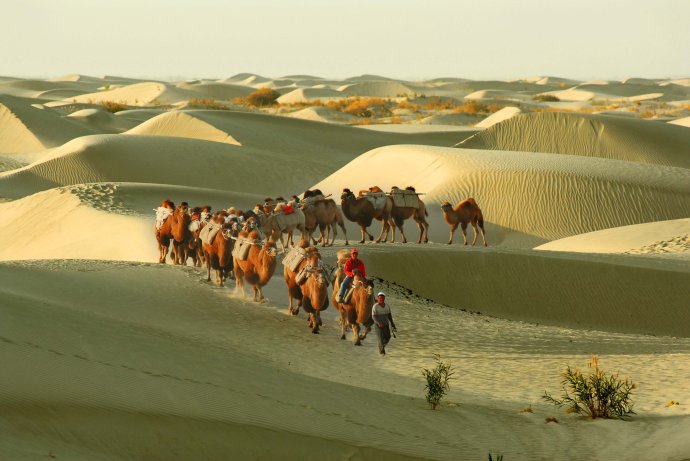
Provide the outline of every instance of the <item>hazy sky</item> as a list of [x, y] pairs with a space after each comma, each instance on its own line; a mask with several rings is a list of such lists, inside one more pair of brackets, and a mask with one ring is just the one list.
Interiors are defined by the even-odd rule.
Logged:
[[491, 78], [504, 79], [536, 75], [555, 75], [583, 79], [620, 79], [628, 77], [690, 77], [690, 0], [347, 0], [2, 0], [0, 7], [3, 19], [0, 28], [0, 75], [49, 77], [72, 73], [157, 78], [227, 77], [242, 71], [274, 77], [298, 73], [340, 78], [368, 73], [406, 79], [443, 77]]

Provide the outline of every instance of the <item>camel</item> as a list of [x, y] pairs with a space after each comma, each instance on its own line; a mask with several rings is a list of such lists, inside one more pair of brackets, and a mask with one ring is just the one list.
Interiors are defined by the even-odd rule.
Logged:
[[[345, 246], [349, 244], [342, 214], [338, 208], [334, 200], [325, 198], [319, 189], [314, 190], [307, 190], [303, 196], [305, 200], [312, 198], [309, 203], [302, 208], [305, 216], [305, 227], [307, 235], [306, 239], [309, 243], [313, 239], [312, 234], [318, 225], [321, 235], [319, 241], [322, 242], [322, 246], [332, 246], [337, 236], [337, 225], [339, 225], [345, 236]], [[329, 244], [331, 229], [333, 232], [333, 236]]]
[[[170, 242], [173, 237], [172, 232], [172, 216], [168, 216], [163, 222], [161, 227], [157, 228], [154, 224], [154, 234], [158, 244], [159, 250], [159, 262], [164, 264], [169, 250]], [[172, 211], [175, 211], [175, 205], [169, 198], [161, 202], [158, 208], [166, 208]]]
[[[340, 267], [336, 274], [334, 283], [332, 300], [333, 304], [338, 310], [340, 314], [341, 339], [346, 339], [345, 331], [348, 325], [352, 328], [354, 346], [361, 346], [361, 341], [365, 339], [373, 324], [371, 313], [374, 303], [373, 282], [368, 280], [363, 280], [360, 275], [356, 274], [352, 282], [354, 290], [349, 303], [338, 303], [336, 297], [345, 274]], [[360, 335], [361, 328], [360, 324], [364, 326], [365, 330], [364, 334]]]
[[172, 241], [173, 247], [173, 252], [171, 252], [171, 257], [175, 265], [179, 264], [183, 265], [186, 264], [186, 247], [191, 234], [188, 228], [191, 221], [191, 218], [187, 212], [188, 208], [187, 202], [181, 202], [177, 207], [170, 218], [171, 222], [171, 232], [173, 237]]
[[325, 270], [320, 263], [320, 256], [318, 252], [315, 248], [306, 259], [305, 267], [308, 274], [306, 278], [299, 287], [302, 295], [302, 304], [309, 317], [308, 325], [311, 329], [313, 334], [319, 334], [319, 328], [322, 324], [320, 312], [328, 308], [329, 303], [328, 296], [328, 288], [329, 282]]
[[[261, 217], [261, 229], [263, 233], [275, 242], [279, 240], [284, 252], [288, 245], [293, 245], [293, 233], [296, 228], [301, 231], [301, 240], [304, 240], [306, 232], [305, 227], [305, 216], [302, 210], [297, 208], [290, 214], [280, 216], [274, 213]], [[283, 233], [287, 233], [287, 241], [283, 243]]]
[[[417, 243], [425, 242], [423, 243], [428, 243], [428, 229], [429, 225], [426, 220], [428, 214], [424, 202], [419, 198], [419, 208], [409, 207], [397, 207], [394, 201], [391, 213], [392, 243], [395, 243], [396, 237], [396, 227], [399, 229], [402, 236], [402, 242], [407, 244], [407, 240], [403, 228], [404, 221], [411, 218], [417, 223], [420, 233]], [[410, 186], [405, 189], [409, 191], [415, 192], [414, 188]]]
[[216, 280], [222, 288], [224, 286], [224, 282], [233, 266], [232, 250], [234, 243], [229, 226], [224, 224], [220, 231], [217, 232], [211, 244], [203, 243], [202, 246], [207, 268], [207, 282], [211, 281], [210, 273], [212, 268], [216, 271]]
[[245, 261], [240, 261], [234, 258], [233, 267], [237, 285], [241, 291], [245, 297], [244, 282], [248, 283], [252, 286], [254, 294], [254, 301], [264, 302], [262, 287], [266, 285], [274, 273], [277, 265], [276, 248], [274, 241], [269, 238], [262, 247], [258, 241], [260, 235], [257, 229], [254, 229], [249, 232], [243, 231], [239, 233], [239, 237], [244, 237], [254, 241], [249, 251], [249, 255]]
[[459, 203], [453, 208], [449, 201], [445, 201], [442, 206], [445, 221], [450, 225], [450, 239], [447, 244], [452, 244], [455, 231], [460, 223], [464, 241], [464, 245], [467, 245], [466, 229], [469, 222], [472, 226], [474, 231], [474, 238], [472, 244], [474, 247], [478, 235], [477, 224], [481, 230], [483, 241], [483, 246], [487, 246], [487, 242], [485, 236], [483, 215], [474, 198], [467, 198]]
[[[320, 256], [316, 247], [309, 247], [305, 249], [306, 252], [305, 259], [301, 261], [294, 272], [289, 267], [284, 265], [283, 273], [288, 292], [289, 302], [288, 314], [293, 315], [298, 315], [299, 310], [303, 303], [303, 295], [300, 287], [296, 280], [296, 276], [304, 266], [306, 266], [309, 262], [310, 257], [315, 253], [320, 259]], [[293, 307], [293, 300], [296, 300], [296, 307]]]
[[380, 242], [385, 230], [386, 232], [386, 241], [388, 233], [390, 216], [393, 204], [391, 198], [387, 197], [383, 209], [376, 210], [371, 202], [364, 197], [356, 197], [351, 190], [346, 188], [341, 195], [341, 206], [343, 213], [347, 219], [360, 225], [361, 229], [362, 237], [359, 243], [365, 243], [365, 233], [373, 241], [373, 236], [365, 229], [370, 226], [373, 220], [376, 219], [382, 222], [382, 228], [376, 242]]

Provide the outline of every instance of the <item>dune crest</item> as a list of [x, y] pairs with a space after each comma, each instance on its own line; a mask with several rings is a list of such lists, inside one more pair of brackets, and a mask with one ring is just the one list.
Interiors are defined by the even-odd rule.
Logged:
[[167, 112], [154, 117], [129, 130], [126, 134], [132, 134], [179, 137], [204, 140], [230, 144], [241, 146], [241, 143], [229, 134], [216, 128], [210, 124], [187, 113], [178, 111], [176, 112]]

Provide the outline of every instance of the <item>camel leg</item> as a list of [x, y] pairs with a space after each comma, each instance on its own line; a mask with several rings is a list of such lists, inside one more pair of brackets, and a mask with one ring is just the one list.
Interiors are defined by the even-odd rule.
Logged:
[[473, 237], [472, 246], [475, 246], [478, 236], [478, 230], [476, 222], [473, 222], [472, 225], [473, 230], [474, 234]]
[[361, 346], [361, 339], [359, 334], [360, 328], [358, 323], [352, 323], [351, 326], [353, 331], [353, 335], [354, 345], [357, 346]]
[[466, 222], [462, 222], [461, 225], [461, 229], [464, 241], [464, 245], [466, 246], [468, 242], [467, 241], [466, 229], [468, 224]]
[[[424, 234], [425, 228], [421, 221], [416, 221], [416, 225], [417, 224], [420, 231], [419, 237], [417, 243], [419, 244], [422, 242]], [[425, 243], [427, 243], [427, 240], [425, 240]]]
[[450, 238], [448, 242], [448, 244], [452, 244], [453, 243], [454, 233], [457, 228], [457, 224], [455, 224], [450, 226]]
[[340, 224], [339, 224], [341, 228], [342, 229], [345, 236], [345, 245], [348, 246], [349, 244], [348, 238], [347, 237], [347, 233], [345, 228], [344, 223]]
[[403, 224], [404, 226], [404, 221], [399, 224], [396, 223], [396, 224], [400, 231], [400, 233], [402, 237], [402, 243], [407, 243], [407, 241], [406, 237], [404, 233]]
[[485, 232], [483, 224], [483, 221], [479, 221], [479, 228], [480, 228], [483, 241], [483, 246], [488, 246], [485, 236]]
[[234, 270], [236, 282], [236, 292], [238, 289], [241, 293], [243, 298], [246, 296], [244, 288], [243, 275], [241, 268], [237, 267]]
[[361, 239], [358, 243], [363, 244], [365, 241], [365, 234], [369, 236], [370, 238], [370, 240], [374, 238], [366, 231], [364, 226], [362, 224], [361, 229]]
[[312, 330], [312, 334], [319, 334], [319, 330], [320, 320], [318, 311], [317, 311], [312, 314], [311, 315], [310, 313], [312, 326], [311, 325]]
[[343, 309], [341, 307], [339, 314], [340, 314], [339, 319], [339, 321], [341, 329], [341, 340], [345, 340], [346, 339], [346, 335], [345, 331], [346, 327], [346, 322]]
[[390, 229], [390, 226], [387, 220], [382, 220], [382, 225], [380, 233], [377, 238], [375, 242], [380, 243], [383, 237], [384, 233], [384, 231], [386, 231], [385, 235], [385, 239], [384, 242], [387, 242]]
[[263, 293], [261, 285], [256, 288], [258, 295], [258, 301], [259, 303], [263, 303], [266, 302], [266, 298], [265, 300]]
[[220, 287], [224, 287], [224, 277], [222, 271], [222, 269], [220, 269], [216, 271], [216, 278], [219, 283]]
[[369, 332], [371, 331], [371, 326], [365, 326], [365, 329], [364, 334], [360, 336], [360, 340], [364, 340]]

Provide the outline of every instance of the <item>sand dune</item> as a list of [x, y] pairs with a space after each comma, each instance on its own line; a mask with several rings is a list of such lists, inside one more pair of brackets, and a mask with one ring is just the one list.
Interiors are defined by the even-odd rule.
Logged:
[[320, 122], [331, 123], [350, 124], [358, 120], [358, 117], [324, 107], [310, 107], [286, 114], [288, 117]]
[[100, 103], [106, 101], [111, 101], [132, 106], [142, 106], [165, 105], [173, 104], [177, 102], [200, 97], [199, 93], [192, 91], [179, 88], [160, 82], [141, 82], [110, 90], [84, 94], [70, 99], [72, 102], [91, 103]]
[[390, 98], [415, 95], [415, 91], [409, 87], [401, 83], [395, 82], [383, 82], [370, 81], [366, 82], [347, 84], [342, 86], [337, 90], [348, 96], [374, 97], [385, 98]]
[[511, 118], [522, 112], [518, 107], [505, 107], [487, 117], [475, 125], [476, 128], [487, 128], [491, 127], [496, 124], [502, 122]]
[[302, 103], [320, 100], [326, 101], [330, 99], [338, 99], [348, 96], [338, 91], [326, 88], [298, 88], [288, 93], [284, 94], [277, 99], [278, 103], [285, 104]]
[[157, 261], [158, 254], [153, 237], [153, 209], [163, 198], [168, 197], [177, 202], [185, 200], [192, 206], [211, 205], [215, 210], [232, 206], [249, 208], [262, 199], [262, 196], [216, 190], [165, 185], [100, 183], [96, 184], [82, 184], [40, 192], [18, 200], [0, 204], [0, 240], [14, 243], [0, 249], [0, 260], [53, 259], [95, 259], [152, 262]]
[[523, 102], [527, 102], [532, 100], [531, 95], [518, 93], [513, 91], [503, 90], [480, 90], [471, 93], [465, 96], [465, 99], [474, 100], [487, 100], [485, 99], [501, 101], [500, 100]]
[[[466, 197], [474, 197], [483, 211], [486, 222], [501, 227], [488, 229], [489, 241], [496, 244], [510, 238], [512, 233], [550, 240], [617, 226], [653, 221], [684, 218], [690, 215], [690, 170], [686, 169], [605, 159], [553, 154], [462, 149], [457, 150], [422, 146], [391, 146], [374, 150], [362, 155], [314, 186], [338, 196], [345, 187], [358, 190], [375, 184], [387, 190], [394, 185], [401, 187], [412, 184], [421, 192], [425, 192], [424, 200], [434, 209], [445, 199], [455, 203]], [[512, 245], [521, 246], [519, 241], [509, 240]], [[432, 222], [439, 223], [439, 217]]]
[[683, 219], [645, 223], [602, 230], [574, 236], [550, 242], [535, 248], [539, 250], [576, 252], [580, 253], [630, 253], [639, 254], [670, 255], [674, 256], [682, 254], [690, 259], [690, 218]]
[[74, 111], [67, 116], [85, 123], [94, 128], [106, 133], [116, 133], [125, 131], [136, 126], [137, 122], [122, 116], [118, 117], [102, 109], [91, 108]]
[[187, 138], [226, 143], [240, 146], [241, 144], [231, 135], [214, 127], [210, 124], [194, 117], [187, 113], [178, 111], [164, 113], [148, 120], [128, 131], [127, 134], [167, 136]]
[[687, 147], [690, 143], [690, 134], [684, 128], [642, 120], [592, 115], [580, 115], [560, 113], [533, 113], [519, 115], [496, 125], [457, 145], [466, 148], [559, 153], [633, 161], [644, 163], [690, 168], [690, 158], [687, 154]]
[[[383, 145], [410, 142], [450, 145], [453, 138], [458, 139], [453, 133], [434, 133], [404, 134], [358, 131], [354, 128], [267, 115], [200, 110], [196, 111], [165, 113], [161, 118], [189, 122], [185, 114], [208, 124], [242, 142], [242, 148], [227, 143], [177, 137], [134, 134], [122, 135], [99, 135], [80, 137], [42, 155], [39, 161], [20, 169], [0, 174], [0, 197], [19, 198], [43, 190], [66, 185], [97, 182], [139, 182], [169, 184], [217, 189], [228, 189], [252, 193], [289, 195], [302, 192], [305, 188], [344, 165], [363, 151]], [[160, 126], [152, 120], [148, 128]], [[266, 132], [271, 132], [274, 136], [266, 137]], [[165, 123], [159, 127], [164, 131]]]
[[690, 127], [690, 116], [674, 120], [667, 122], [670, 124], [687, 127]]
[[0, 153], [29, 153], [60, 145], [76, 137], [97, 133], [95, 129], [70, 118], [63, 117], [61, 113], [48, 108], [39, 109], [31, 105], [29, 100], [7, 96], [0, 96]]
[[221, 83], [214, 83], [205, 82], [201, 83], [181, 83], [176, 86], [183, 90], [199, 93], [199, 97], [203, 97], [221, 100], [230, 100], [234, 98], [241, 98], [245, 97], [251, 93], [252, 89], [245, 86]]

